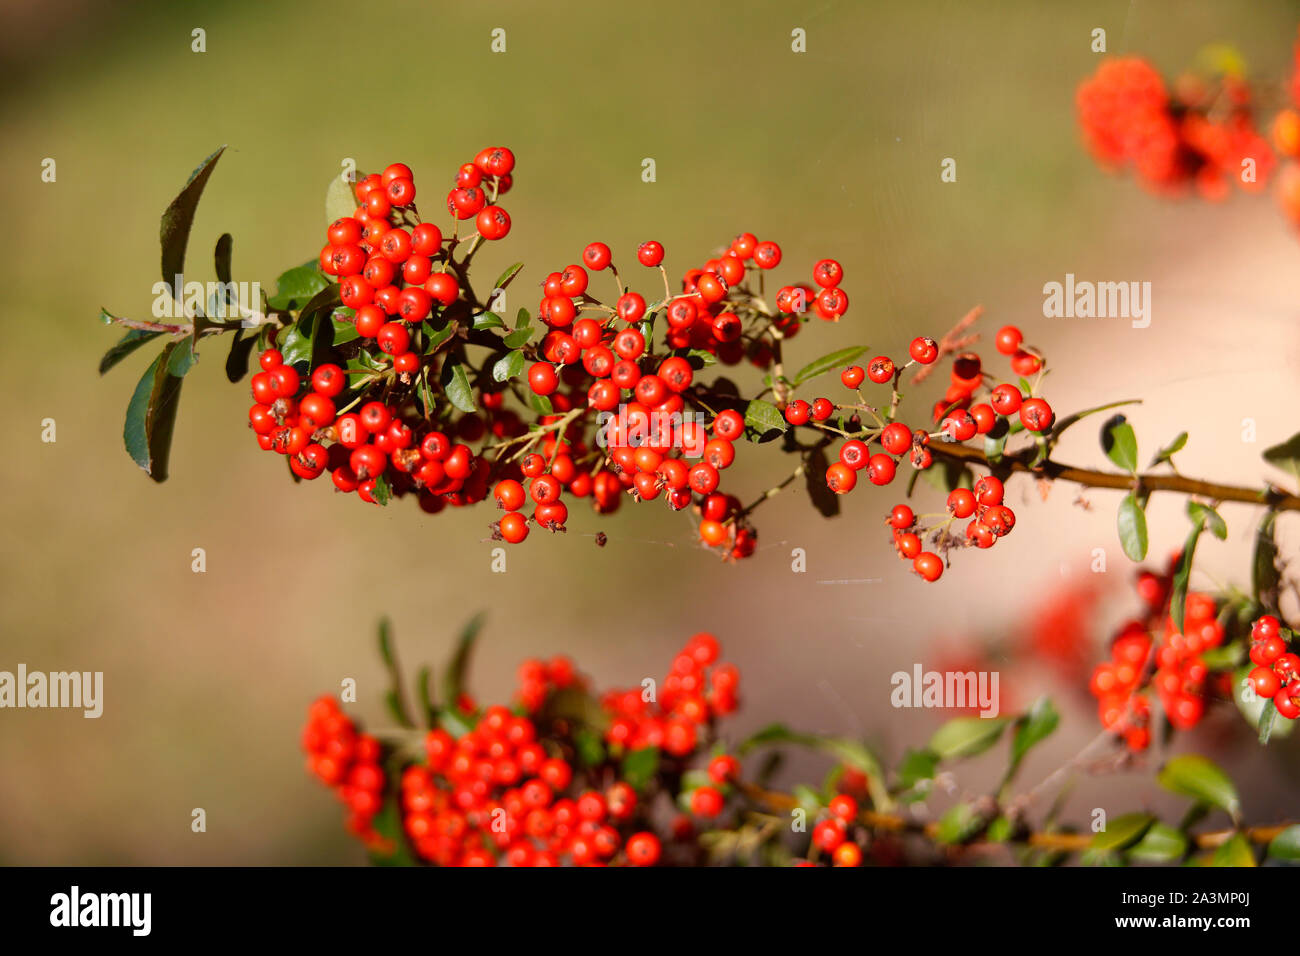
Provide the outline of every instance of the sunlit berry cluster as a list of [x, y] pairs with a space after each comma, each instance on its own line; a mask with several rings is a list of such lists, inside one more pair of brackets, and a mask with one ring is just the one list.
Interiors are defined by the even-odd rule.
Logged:
[[1136, 590], [1147, 611], [1142, 617], [1122, 624], [1111, 641], [1110, 659], [1095, 666], [1088, 688], [1098, 701], [1098, 714], [1103, 727], [1121, 737], [1131, 751], [1144, 751], [1152, 741], [1150, 723], [1153, 694], [1170, 725], [1177, 730], [1190, 730], [1200, 722], [1212, 697], [1232, 696], [1227, 674], [1212, 673], [1202, 655], [1223, 643], [1225, 634], [1214, 597], [1200, 592], [1186, 593], [1183, 626], [1179, 629], [1170, 610], [1173, 570], [1161, 575], [1146, 569], [1137, 576]]
[[1076, 104], [1083, 135], [1094, 156], [1104, 165], [1118, 169], [1131, 168], [1142, 183], [1155, 192], [1178, 195], [1193, 187], [1203, 198], [1222, 199], [1230, 192], [1233, 183], [1248, 192], [1263, 189], [1276, 161], [1267, 141], [1256, 130], [1251, 86], [1242, 79], [1230, 73], [1210, 80], [1190, 75], [1180, 78], [1171, 91], [1151, 64], [1136, 56], [1106, 60], [1077, 90]]
[[[841, 371], [841, 384], [855, 392], [857, 400], [837, 403], [826, 397], [789, 402], [784, 413], [788, 424], [823, 430], [847, 438], [840, 446], [838, 459], [827, 467], [824, 481], [836, 495], [852, 492], [863, 474], [872, 485], [890, 485], [904, 461], [918, 471], [934, 465], [932, 440], [959, 444], [977, 438], [1005, 438], [1020, 431], [1040, 435], [1055, 422], [1052, 407], [1034, 392], [1038, 385], [1028, 382], [991, 384], [978, 354], [964, 351], [954, 356], [949, 387], [932, 411], [934, 430], [914, 428], [896, 419], [901, 375], [911, 365], [930, 366], [939, 359], [941, 350], [934, 338], [915, 337], [909, 347], [909, 361], [901, 365], [885, 354], [873, 357], [864, 367], [855, 365]], [[948, 493], [946, 514], [917, 516], [907, 504], [898, 504], [887, 517], [896, 550], [926, 582], [941, 577], [947, 552], [956, 547], [988, 548], [1015, 526], [1015, 513], [1004, 503], [1003, 481], [990, 473]], [[1020, 329], [1004, 325], [994, 337], [997, 351], [1010, 359], [1012, 371], [1027, 377], [1044, 369], [1042, 354], [1024, 347]], [[892, 386], [895, 395], [885, 412], [863, 400], [861, 389], [865, 382]], [[854, 430], [823, 424], [837, 416], [850, 422]], [[951, 532], [952, 523], [969, 519], [961, 536]]]
[[[736, 709], [739, 675], [734, 666], [718, 662], [719, 644], [711, 634], [699, 633], [680, 650], [657, 694], [643, 687], [604, 694], [595, 705], [605, 714], [604, 748], [593, 758], [578, 720], [566, 710], [566, 699], [586, 692], [587, 682], [566, 658], [526, 661], [520, 666], [516, 709], [492, 705], [480, 711], [464, 695], [456, 706], [457, 724], [435, 726], [419, 740], [423, 759], [403, 765], [389, 784], [380, 768], [381, 751], [401, 763], [408, 751], [395, 747], [383, 751], [375, 739], [360, 733], [330, 697], [313, 703], [302, 739], [311, 772], [336, 789], [352, 811], [351, 827], [374, 848], [385, 840], [370, 825], [387, 798], [398, 803], [402, 838], [419, 860], [445, 866], [654, 865], [663, 856], [694, 863], [700, 856], [695, 821], [708, 822], [722, 814], [740, 771], [740, 761], [715, 746], [714, 721]], [[650, 749], [659, 752], [657, 768], [649, 778], [623, 780], [623, 756]], [[697, 771], [689, 769], [704, 753], [712, 754]]]

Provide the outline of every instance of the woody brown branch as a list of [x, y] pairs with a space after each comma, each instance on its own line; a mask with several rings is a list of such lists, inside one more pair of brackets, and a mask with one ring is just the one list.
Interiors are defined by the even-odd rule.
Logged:
[[1198, 496], [1211, 500], [1241, 502], [1267, 506], [1279, 511], [1300, 511], [1300, 497], [1270, 486], [1263, 488], [1251, 488], [1214, 483], [1177, 474], [1140, 474], [1136, 476], [1122, 473], [1091, 470], [1057, 463], [1049, 460], [1032, 467], [1026, 459], [1035, 453], [1034, 448], [1025, 452], [1005, 455], [997, 462], [991, 462], [983, 452], [976, 448], [955, 443], [940, 443], [927, 446], [936, 461], [941, 459], [965, 463], [981, 464], [996, 472], [1024, 472], [1046, 479], [1067, 481], [1087, 487], [1133, 491], [1138, 489], [1148, 492], [1165, 491]]

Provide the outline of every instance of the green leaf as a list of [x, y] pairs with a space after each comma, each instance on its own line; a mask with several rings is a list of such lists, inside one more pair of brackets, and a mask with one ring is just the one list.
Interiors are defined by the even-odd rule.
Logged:
[[737, 748], [737, 755], [742, 756], [756, 747], [786, 743], [833, 755], [844, 763], [861, 771], [867, 776], [869, 789], [875, 807], [883, 811], [891, 809], [893, 802], [884, 783], [884, 775], [880, 763], [866, 746], [852, 739], [798, 733], [779, 723], [775, 723], [763, 728], [742, 742]]
[[279, 310], [289, 310], [302, 307], [330, 284], [329, 278], [316, 267], [311, 265], [304, 265], [289, 269], [280, 275], [277, 281], [277, 292], [266, 300], [269, 307]]
[[524, 262], [517, 262], [512, 265], [501, 274], [494, 283], [491, 291], [504, 290], [517, 275], [521, 271], [524, 266]]
[[504, 382], [514, 378], [522, 373], [526, 358], [522, 351], [515, 350], [509, 352], [494, 364], [491, 373], [494, 381]]
[[1160, 771], [1156, 780], [1167, 790], [1225, 810], [1236, 822], [1239, 818], [1240, 802], [1234, 785], [1229, 777], [1216, 765], [1205, 757], [1195, 754], [1187, 754], [1173, 758]]
[[1267, 852], [1270, 857], [1281, 860], [1290, 861], [1300, 861], [1300, 825], [1293, 825], [1288, 827], [1279, 834], [1269, 843]]
[[416, 680], [416, 688], [420, 705], [420, 712], [424, 719], [424, 727], [432, 728], [435, 724], [437, 711], [434, 702], [431, 690], [432, 669], [426, 665], [419, 669]]
[[928, 750], [908, 749], [905, 754], [898, 768], [899, 784], [903, 789], [911, 789], [921, 782], [932, 780], [937, 772], [938, 764], [938, 757], [932, 752]]
[[1130, 493], [1121, 500], [1117, 520], [1118, 532], [1123, 551], [1130, 560], [1139, 562], [1145, 559], [1148, 548], [1148, 534], [1144, 509], [1138, 502], [1134, 494]]
[[406, 842], [400, 809], [398, 805], [399, 795], [395, 792], [385, 799], [380, 811], [372, 820], [372, 827], [383, 839], [387, 845], [383, 850], [374, 848], [369, 851], [369, 861], [373, 866], [392, 867], [406, 867], [419, 865]]
[[1156, 820], [1151, 814], [1136, 812], [1108, 820], [1105, 829], [1095, 834], [1089, 847], [1100, 850], [1118, 850], [1129, 846], [1141, 838]]
[[1014, 723], [1011, 758], [1011, 767], [1008, 773], [1008, 779], [1030, 749], [1050, 735], [1059, 724], [1059, 715], [1050, 699], [1044, 696], [1037, 699], [1027, 713], [1017, 718]]
[[1178, 631], [1181, 632], [1184, 626], [1186, 598], [1195, 551], [1203, 526], [1200, 521], [1196, 521], [1179, 556], [1174, 570], [1170, 606], [1170, 614]]
[[1065, 431], [1084, 418], [1102, 411], [1133, 404], [1141, 404], [1141, 399], [1114, 401], [1067, 415], [1058, 420], [1052, 427], [1053, 439], [1059, 438]]
[[545, 416], [554, 414], [554, 408], [549, 398], [529, 391], [527, 397], [528, 402], [531, 408], [539, 414]]
[[787, 423], [781, 413], [773, 404], [756, 399], [749, 402], [745, 414], [745, 424], [751, 441], [760, 441], [773, 432], [785, 432]]
[[1010, 432], [1004, 430], [1001, 435], [995, 436], [991, 434], [985, 436], [985, 455], [991, 464], [996, 464], [1000, 462], [1003, 456], [1007, 440], [1010, 436]]
[[191, 175], [186, 185], [162, 214], [160, 226], [161, 264], [162, 278], [170, 287], [174, 287], [176, 276], [183, 275], [186, 249], [197, 205], [208, 180], [226, 146], [223, 145], [206, 159]]
[[1181, 859], [1188, 851], [1188, 840], [1182, 832], [1166, 824], [1155, 822], [1147, 830], [1139, 842], [1128, 850], [1126, 855], [1131, 860], [1139, 862], [1166, 863]]
[[644, 791], [647, 786], [654, 778], [658, 771], [659, 761], [659, 750], [655, 747], [645, 747], [629, 751], [621, 762], [621, 778], [639, 793]]
[[456, 408], [467, 413], [474, 413], [476, 409], [473, 393], [466, 368], [458, 357], [452, 355], [444, 364], [440, 374], [440, 379], [447, 397]]
[[969, 803], [959, 803], [942, 816], [937, 824], [936, 838], [941, 842], [947, 844], [960, 844], [974, 836], [982, 826], [982, 818]]
[[991, 747], [998, 741], [1010, 718], [983, 718], [971, 716], [962, 716], [948, 721], [935, 732], [927, 746], [940, 760], [978, 755]]
[[[99, 364], [99, 374], [103, 375], [109, 370], [140, 347], [163, 333], [158, 331], [133, 329], [126, 332], [118, 342], [104, 354]], [[101, 310], [101, 315], [110, 316], [106, 311]]]
[[[177, 414], [183, 374], [193, 363], [190, 339], [166, 345], [140, 379], [127, 408], [124, 429], [124, 444], [129, 455], [156, 482], [165, 482], [171, 442]], [[172, 373], [173, 359], [179, 352], [190, 357], [180, 361], [181, 374]]]
[[1169, 444], [1160, 449], [1154, 458], [1152, 459], [1150, 467], [1155, 467], [1165, 462], [1171, 461], [1174, 454], [1181, 450], [1186, 444], [1188, 439], [1188, 433], [1185, 431], [1179, 433]]
[[604, 762], [606, 755], [605, 749], [600, 735], [588, 727], [581, 727], [574, 731], [573, 736], [579, 762], [582, 767], [590, 768], [598, 766]]
[[1255, 867], [1256, 863], [1253, 851], [1247, 838], [1243, 834], [1237, 833], [1217, 848], [1213, 855], [1211, 865], [1218, 867]]
[[326, 314], [340, 303], [338, 284], [331, 284], [317, 292], [302, 308], [297, 321], [290, 327], [280, 348], [285, 364], [292, 365], [305, 362], [310, 370], [322, 359], [328, 341], [323, 340], [323, 330], [328, 326], [332, 329], [332, 321], [326, 322]]
[[1216, 510], [1193, 500], [1188, 500], [1187, 505], [1187, 513], [1193, 522], [1202, 525], [1213, 533], [1219, 540], [1226, 540], [1228, 530], [1225, 522]]
[[854, 346], [838, 350], [823, 356], [809, 363], [799, 370], [794, 377], [793, 384], [797, 386], [832, 369], [850, 364], [867, 350], [868, 346]]
[[530, 325], [525, 322], [503, 338], [503, 342], [507, 348], [513, 349], [517, 349], [526, 344], [532, 336], [533, 331]]
[[386, 477], [381, 474], [375, 480], [371, 496], [378, 505], [386, 507], [391, 499], [392, 495], [391, 488]]
[[337, 310], [331, 314], [332, 336], [332, 346], [337, 347], [360, 337], [354, 322], [343, 318], [339, 318], [339, 313], [345, 310]]
[[1280, 577], [1277, 566], [1278, 549], [1275, 538], [1276, 511], [1268, 510], [1261, 520], [1257, 532], [1252, 564], [1252, 591], [1256, 601], [1267, 609], [1276, 609], [1277, 593], [1280, 582]]
[[1011, 836], [1014, 831], [1014, 825], [1009, 817], [1001, 814], [990, 823], [986, 831], [986, 839], [992, 842], [999, 843], [1006, 842]]
[[406, 708], [399, 665], [391, 636], [391, 625], [388, 617], [383, 617], [379, 622], [377, 636], [377, 640], [381, 658], [388, 672], [390, 684], [385, 700], [393, 717], [401, 726], [410, 728], [415, 726]]
[[230, 383], [238, 383], [248, 372], [251, 353], [257, 343], [257, 337], [252, 335], [244, 337], [244, 329], [236, 328], [225, 364], [225, 373]]
[[485, 616], [481, 613], [476, 615], [465, 625], [460, 634], [451, 659], [443, 674], [441, 696], [445, 707], [456, 708], [463, 693], [470, 657]]
[[829, 464], [824, 448], [816, 447], [807, 454], [804, 467], [804, 479], [809, 497], [814, 506], [823, 517], [831, 518], [840, 515], [840, 496], [831, 490], [826, 482], [825, 477]]
[[425, 354], [430, 354], [451, 337], [456, 332], [456, 323], [449, 322], [441, 329], [430, 331], [427, 345], [426, 346]]
[[715, 365], [717, 361], [716, 357], [713, 353], [700, 349], [689, 349], [686, 356], [693, 368], [697, 370]]
[[506, 328], [505, 324], [501, 317], [496, 313], [491, 311], [487, 311], [476, 314], [472, 320], [472, 328], [476, 330], [483, 330], [497, 328]]
[[326, 223], [330, 224], [339, 219], [353, 216], [358, 206], [353, 183], [346, 180], [342, 171], [339, 176], [334, 177], [327, 188], [325, 203]]
[[1101, 433], [1101, 443], [1103, 449], [1112, 462], [1126, 471], [1136, 474], [1138, 457], [1138, 447], [1134, 430], [1123, 415], [1115, 415], [1103, 425]]
[[1297, 433], [1283, 443], [1270, 447], [1263, 452], [1263, 458], [1272, 465], [1289, 472], [1300, 482], [1300, 433]]

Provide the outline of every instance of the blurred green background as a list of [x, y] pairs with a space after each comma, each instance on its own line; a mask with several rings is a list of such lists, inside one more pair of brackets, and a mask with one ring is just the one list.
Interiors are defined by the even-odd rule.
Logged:
[[[365, 170], [404, 160], [431, 191], [484, 145], [508, 144], [518, 155], [510, 239], [483, 252], [485, 274], [524, 259], [510, 305], [534, 307], [532, 286], [600, 238], [627, 264], [639, 241], [660, 239], [676, 274], [745, 229], [783, 245], [782, 281], [806, 280], [812, 261], [831, 254], [843, 262], [852, 305], [844, 322], [809, 329], [791, 345], [790, 365], [859, 341], [897, 355], [914, 334], [939, 335], [976, 302], [990, 309], [985, 331], [1013, 320], [1057, 362], [1046, 394], [1060, 410], [1141, 394], [1148, 402], [1131, 416], [1146, 451], [1189, 427], [1183, 469], [1230, 481], [1260, 482], [1259, 449], [1294, 432], [1299, 247], [1267, 199], [1238, 196], [1220, 206], [1163, 203], [1096, 169], [1077, 143], [1074, 86], [1097, 65], [1090, 31], [1106, 28], [1110, 52], [1141, 51], [1172, 72], [1212, 41], [1233, 43], [1260, 76], [1285, 75], [1300, 8], [1295, 3], [678, 3], [131, 3], [57, 0], [0, 7], [1, 165], [11, 219], [0, 298], [7, 341], [0, 355], [9, 459], [0, 509], [0, 668], [104, 670], [105, 715], [96, 722], [66, 711], [0, 711], [0, 861], [11, 863], [311, 863], [360, 861], [333, 800], [303, 772], [296, 740], [309, 699], [357, 677], [364, 718], [383, 721], [373, 623], [389, 613], [405, 661], [442, 663], [457, 625], [479, 608], [491, 611], [474, 671], [480, 700], [505, 698], [520, 657], [566, 651], [604, 687], [663, 673], [675, 648], [695, 630], [713, 629], [746, 677], [736, 732], [777, 719], [869, 737], [893, 756], [927, 736], [942, 715], [890, 710], [888, 675], [945, 646], [1018, 628], [1040, 594], [1085, 571], [1094, 546], [1109, 549], [1108, 603], [1089, 639], [1130, 610], [1129, 566], [1113, 540], [1113, 496], [1097, 492], [1085, 512], [1064, 486], [1022, 515], [1017, 534], [991, 554], [965, 555], [940, 586], [927, 590], [891, 557], [875, 523], [897, 494], [858, 492], [837, 521], [823, 521], [795, 491], [759, 512], [760, 553], [734, 568], [695, 548], [690, 523], [641, 506], [603, 522], [576, 508], [570, 532], [510, 550], [508, 574], [490, 573], [486, 509], [426, 517], [410, 503], [380, 511], [286, 479], [282, 461], [258, 452], [245, 427], [246, 389], [225, 383], [220, 345], [209, 345], [185, 386], [168, 483], [154, 486], [122, 452], [121, 419], [145, 353], [99, 380], [95, 362], [117, 335], [94, 321], [100, 307], [145, 318], [158, 268], [158, 216], [201, 158], [229, 143], [198, 210], [186, 278], [211, 279], [211, 247], [222, 231], [234, 233], [235, 278], [264, 283], [320, 248], [325, 186], [349, 157]], [[1154, 324], [1141, 332], [1124, 321], [1043, 320], [1041, 286], [1066, 274], [1155, 282]], [[1256, 750], [1229, 719], [1207, 726], [1199, 742], [1247, 782], [1246, 813], [1263, 820], [1294, 812], [1295, 749]], [[1097, 731], [1091, 702], [1054, 686], [1046, 670], [1019, 664], [1015, 697], [1060, 691], [1066, 726], [1025, 771], [1031, 781]], [[1069, 803], [1073, 814], [1169, 804], [1143, 775], [1086, 780]], [[1251, 541], [1250, 510], [1225, 507], [1233, 537], [1204, 546], [1207, 574], [1241, 582]], [[767, 447], [743, 455], [733, 487], [748, 497], [787, 472]], [[1152, 503], [1152, 556], [1174, 550], [1183, 534], [1179, 501]], [[1082, 428], [1061, 446], [1065, 460], [1100, 464], [1094, 433]], [[790, 574], [790, 548], [808, 551], [809, 574]], [[190, 833], [191, 808], [207, 810], [208, 833]], [[1256, 419], [1260, 443], [1242, 442], [1241, 418]], [[957, 159], [957, 183], [939, 182], [944, 157]], [[57, 420], [57, 443], [38, 441], [45, 417]], [[190, 572], [194, 547], [207, 549], [207, 573]], [[807, 30], [807, 53], [790, 52], [793, 28]], [[40, 181], [43, 158], [57, 160], [57, 183]], [[506, 29], [507, 52], [489, 51], [495, 27]], [[644, 157], [657, 161], [657, 182], [640, 181]], [[191, 53], [192, 29], [206, 30], [206, 53]], [[1039, 498], [1025, 482], [1015, 500]]]

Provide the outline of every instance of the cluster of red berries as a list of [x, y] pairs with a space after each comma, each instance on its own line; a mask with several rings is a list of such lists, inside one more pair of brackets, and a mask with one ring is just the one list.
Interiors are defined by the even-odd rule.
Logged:
[[1294, 44], [1294, 67], [1287, 90], [1292, 105], [1277, 112], [1271, 127], [1271, 135], [1274, 148], [1286, 159], [1278, 175], [1275, 193], [1278, 204], [1287, 220], [1300, 229], [1300, 161], [1300, 112], [1300, 40]]
[[[817, 427], [838, 412], [872, 415], [877, 421], [840, 445], [839, 458], [826, 469], [825, 482], [836, 494], [845, 494], [857, 487], [859, 471], [874, 485], [887, 485], [895, 479], [899, 464], [905, 457], [914, 469], [923, 470], [933, 465], [932, 438], [956, 443], [1017, 428], [1037, 434], [1050, 428], [1055, 416], [1049, 404], [1040, 397], [1026, 395], [1017, 384], [1004, 383], [988, 388], [979, 355], [967, 351], [954, 357], [950, 385], [943, 399], [934, 404], [933, 417], [938, 430], [914, 429], [899, 421], [882, 419], [871, 407], [860, 402], [836, 404], [827, 398], [791, 401], [785, 408], [785, 418], [791, 425]], [[911, 508], [901, 503], [887, 517], [899, 556], [913, 562], [913, 568], [925, 581], [936, 581], [945, 567], [939, 554], [922, 549], [922, 537], [928, 534], [943, 553], [955, 546], [988, 548], [1015, 526], [1015, 513], [1003, 503], [1004, 488], [997, 476], [980, 477], [971, 487], [951, 490], [941, 523], [922, 528]], [[900, 367], [887, 355], [874, 356], [865, 368], [852, 365], [841, 372], [842, 385], [857, 392], [867, 379], [876, 384], [891, 383], [895, 391], [903, 371], [912, 365], [932, 365], [940, 356], [939, 344], [929, 337], [916, 337], [909, 347], [909, 361]], [[1023, 335], [1017, 327], [1003, 326], [995, 337], [995, 349], [1010, 358], [1013, 371], [1023, 375], [1035, 374], [1044, 367], [1041, 354], [1023, 347]], [[952, 521], [969, 519], [963, 539], [947, 533]], [[988, 392], [986, 401], [975, 401], [983, 390]], [[873, 452], [872, 443], [878, 443], [882, 451]]]
[[[658, 863], [665, 846], [653, 829], [653, 799], [662, 790], [658, 783], [639, 790], [619, 776], [617, 757], [648, 746], [661, 749], [667, 764], [660, 776], [681, 780], [689, 762], [711, 744], [713, 718], [735, 710], [738, 674], [734, 666], [718, 663], [719, 644], [711, 634], [694, 635], [677, 655], [655, 706], [642, 703], [642, 690], [607, 693], [600, 702], [612, 725], [606, 736], [611, 758], [595, 767], [580, 755], [572, 719], [553, 712], [551, 703], [558, 693], [585, 691], [586, 683], [567, 658], [524, 661], [519, 670], [518, 708], [488, 706], [457, 739], [441, 725], [423, 735], [423, 760], [404, 767], [395, 793], [405, 838], [418, 859], [444, 866], [650, 865]], [[352, 810], [352, 828], [372, 844], [380, 838], [369, 825], [384, 804], [385, 776], [378, 766], [380, 747], [376, 739], [360, 734], [331, 698], [323, 698], [312, 705], [303, 738], [310, 771], [336, 788]], [[737, 758], [715, 751], [706, 766], [707, 783], [681, 788], [678, 801], [699, 819], [713, 819], [724, 811], [725, 795], [741, 770]], [[690, 851], [695, 829], [690, 817], [678, 815], [671, 823], [669, 840]], [[460, 708], [473, 707], [472, 699], [461, 698]]]
[[[339, 414], [334, 400], [345, 390], [347, 374], [338, 364], [318, 364], [303, 387], [298, 373], [274, 347], [260, 354], [261, 371], [252, 377], [251, 386], [255, 403], [248, 416], [261, 448], [285, 455], [294, 474], [310, 481], [329, 469], [334, 487], [375, 504], [377, 482], [385, 479], [394, 495], [421, 488], [423, 507], [436, 512], [447, 504], [462, 505], [476, 503], [486, 497], [488, 462], [475, 456], [468, 446], [431, 427], [416, 411], [377, 399], [363, 403], [356, 411]], [[482, 421], [473, 420], [481, 437]], [[459, 434], [474, 434], [463, 427]]]
[[373, 829], [373, 819], [382, 807], [385, 775], [380, 764], [382, 749], [378, 739], [358, 732], [354, 723], [343, 713], [334, 698], [325, 696], [314, 702], [309, 709], [307, 723], [303, 731], [301, 743], [306, 754], [308, 770], [326, 784], [334, 788], [339, 798], [349, 810], [348, 828], [369, 845], [379, 845], [384, 839]]
[[706, 730], [716, 718], [732, 714], [737, 706], [739, 672], [732, 664], [718, 663], [719, 646], [712, 634], [700, 633], [693, 637], [673, 660], [671, 670], [651, 700], [641, 688], [609, 691], [601, 697], [602, 705], [611, 718], [605, 737], [608, 743], [632, 750], [655, 746], [676, 757], [685, 757], [699, 746]]
[[[1230, 74], [1213, 83], [1189, 75], [1179, 80], [1171, 94], [1160, 74], [1144, 59], [1131, 57], [1107, 60], [1078, 89], [1076, 99], [1080, 123], [1089, 148], [1101, 164], [1116, 168], [1132, 167], [1145, 186], [1159, 193], [1180, 194], [1193, 185], [1202, 196], [1212, 199], [1225, 198], [1233, 181], [1248, 192], [1262, 189], [1276, 161], [1267, 142], [1255, 129], [1250, 85]], [[1243, 175], [1244, 168], [1249, 166], [1251, 175]]]
[[1278, 715], [1293, 720], [1300, 716], [1300, 656], [1287, 650], [1288, 639], [1295, 635], [1283, 628], [1276, 616], [1264, 615], [1253, 622], [1251, 633], [1252, 645], [1248, 656], [1255, 665], [1247, 677], [1257, 698], [1273, 701]]
[[1194, 591], [1186, 595], [1184, 621], [1181, 631], [1167, 610], [1172, 584], [1172, 573], [1159, 574], [1145, 569], [1137, 577], [1136, 590], [1147, 610], [1145, 617], [1123, 623], [1111, 641], [1110, 660], [1096, 665], [1089, 683], [1090, 692], [1098, 699], [1098, 714], [1103, 727], [1122, 737], [1130, 750], [1140, 753], [1150, 745], [1151, 687], [1154, 691], [1172, 728], [1189, 731], [1203, 718], [1212, 683], [1215, 694], [1230, 693], [1231, 688], [1222, 685], [1230, 678], [1225, 674], [1212, 674], [1202, 655], [1224, 641], [1224, 628], [1217, 618], [1218, 607], [1212, 596]]
[[[844, 270], [834, 259], [819, 260], [812, 272], [822, 291], [814, 296], [809, 288], [784, 287], [777, 295], [777, 317], [762, 316], [762, 304], [742, 285], [748, 272], [774, 269], [783, 258], [779, 245], [742, 232], [720, 256], [684, 273], [680, 295], [668, 290], [662, 243], [644, 241], [636, 251], [639, 264], [663, 272], [666, 295], [649, 306], [644, 296], [624, 285], [606, 243], [590, 242], [578, 262], [545, 277], [538, 314], [549, 328], [526, 375], [532, 392], [547, 399], [556, 415], [543, 417], [542, 426], [553, 425], [574, 409], [610, 414], [599, 436], [604, 458], [593, 472], [574, 463], [593, 456], [581, 424], [571, 423], [560, 440], [548, 435], [541, 454], [529, 454], [521, 464], [522, 475], [502, 477], [493, 492], [506, 513], [494, 528], [497, 536], [511, 543], [526, 539], [530, 525], [520, 511], [530, 498], [540, 508], [564, 508], [559, 496], [566, 490], [578, 497], [592, 494], [597, 512], [614, 512], [625, 492], [639, 502], [662, 497], [673, 511], [695, 504], [701, 542], [734, 560], [752, 555], [758, 541], [736, 498], [719, 492], [720, 474], [736, 460], [735, 442], [745, 434], [745, 418], [737, 409], [722, 409], [706, 427], [703, 414], [692, 416], [695, 365], [680, 353], [656, 359], [650, 348], [645, 322], [662, 314], [667, 326], [663, 338], [669, 350], [701, 350], [715, 355], [724, 364], [737, 364], [746, 354], [741, 339], [746, 323], [767, 317], [786, 339], [796, 333], [811, 298], [811, 309], [825, 320], [836, 320], [847, 308], [847, 296], [839, 286]], [[592, 273], [609, 270], [620, 293], [611, 307], [588, 293]], [[750, 350], [749, 360], [762, 368], [772, 363], [773, 352], [760, 342]], [[553, 524], [535, 512], [534, 521], [546, 528]], [[531, 480], [526, 495], [519, 478]]]

